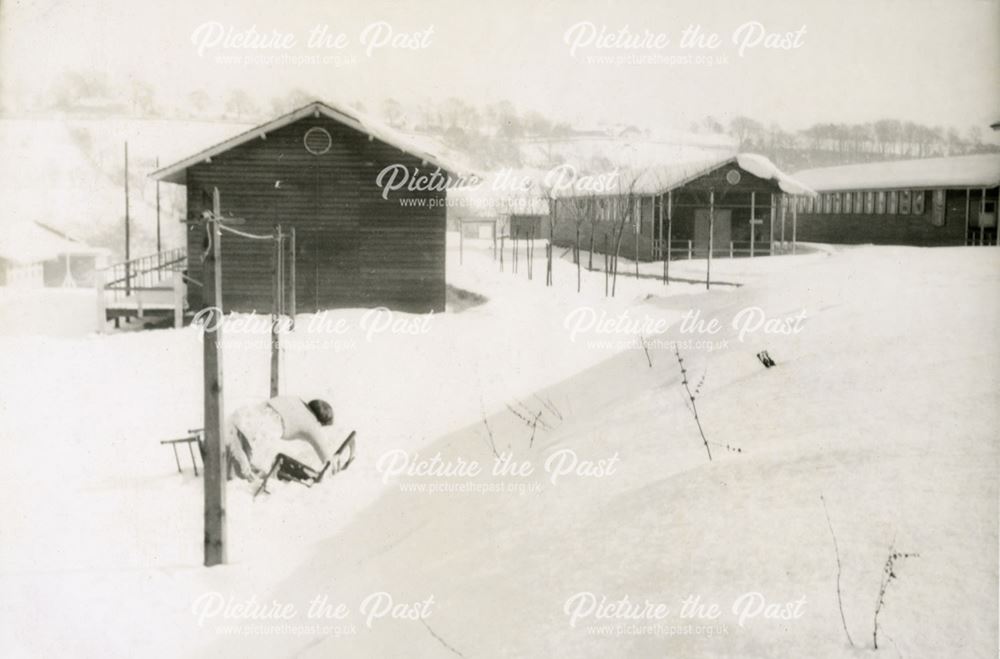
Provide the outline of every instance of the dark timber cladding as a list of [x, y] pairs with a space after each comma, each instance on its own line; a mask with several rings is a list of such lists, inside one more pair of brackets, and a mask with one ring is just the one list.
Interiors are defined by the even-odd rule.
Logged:
[[[296, 295], [299, 311], [308, 312], [331, 308], [382, 306], [412, 312], [442, 311], [445, 303], [445, 191], [415, 192], [399, 191], [384, 199], [376, 178], [384, 167], [397, 164], [429, 174], [436, 166], [322, 113], [312, 113], [186, 168], [188, 218], [196, 218], [211, 206], [212, 187], [220, 188], [223, 215], [245, 218], [241, 231], [269, 235], [277, 224], [296, 230]], [[272, 308], [272, 243], [223, 234], [223, 296], [226, 310], [248, 311]], [[204, 250], [204, 231], [196, 224], [188, 225], [189, 276], [202, 281], [200, 255]], [[305, 149], [305, 134], [313, 128], [325, 129], [333, 140], [313, 131], [327, 151]], [[200, 288], [189, 286], [189, 304], [195, 309], [202, 305]]]
[[742, 155], [704, 163], [683, 163], [651, 168], [632, 178], [637, 182], [632, 188], [628, 175], [623, 175], [623, 185], [612, 195], [573, 195], [556, 201], [555, 242], [563, 246], [575, 245], [578, 229], [581, 249], [589, 250], [593, 233], [594, 251], [615, 250], [615, 232], [619, 226], [623, 207], [621, 195], [631, 196], [634, 206], [624, 225], [620, 254], [628, 259], [659, 260], [666, 256], [669, 242], [670, 258], [704, 257], [708, 254], [710, 225], [713, 256], [748, 255], [753, 251], [759, 254], [769, 253], [772, 243], [781, 238], [779, 220], [772, 214], [783, 191], [800, 191], [800, 186], [761, 156]]
[[820, 194], [816, 198], [795, 198], [789, 202], [798, 219], [798, 238], [805, 241], [852, 244], [866, 243], [923, 246], [974, 245], [997, 245], [997, 211], [1000, 176], [1000, 153], [970, 155], [856, 164], [806, 170], [795, 176]]

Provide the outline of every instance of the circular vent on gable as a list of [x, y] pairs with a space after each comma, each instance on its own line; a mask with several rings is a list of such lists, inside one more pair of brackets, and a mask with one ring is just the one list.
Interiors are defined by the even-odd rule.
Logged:
[[741, 175], [739, 171], [735, 169], [731, 169], [726, 174], [726, 181], [731, 185], [737, 185], [741, 179]]
[[324, 154], [330, 150], [332, 146], [332, 138], [330, 134], [326, 129], [318, 127], [314, 127], [306, 131], [303, 139], [305, 148], [308, 152], [314, 155], [320, 155]]

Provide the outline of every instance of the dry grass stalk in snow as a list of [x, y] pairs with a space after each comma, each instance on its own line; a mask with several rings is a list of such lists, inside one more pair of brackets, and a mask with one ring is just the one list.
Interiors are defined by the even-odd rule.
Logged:
[[837, 566], [837, 571], [836, 586], [838, 605], [843, 629], [851, 647], [856, 647], [847, 627], [843, 606], [841, 587], [841, 577], [842, 569], [838, 542], [829, 515], [825, 501], [825, 498], [821, 495], [820, 497], [833, 541]]
[[878, 649], [878, 636], [879, 628], [878, 617], [885, 604], [885, 598], [888, 586], [894, 580], [898, 578], [895, 571], [897, 559], [898, 560], [920, 556], [916, 553], [903, 553], [895, 551], [894, 542], [889, 545], [889, 551], [883, 571], [878, 598], [875, 609], [873, 619], [873, 643], [874, 649]]

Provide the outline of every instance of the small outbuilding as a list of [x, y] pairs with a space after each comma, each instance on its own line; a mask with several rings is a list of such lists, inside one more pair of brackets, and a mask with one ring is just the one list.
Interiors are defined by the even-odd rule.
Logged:
[[[445, 310], [446, 183], [452, 172], [438, 157], [392, 129], [351, 109], [316, 101], [154, 172], [153, 179], [187, 186], [188, 276], [195, 282], [203, 280], [200, 257], [205, 247], [205, 231], [196, 220], [212, 208], [213, 189], [219, 189], [222, 215], [241, 219], [237, 229], [247, 235], [270, 235], [279, 224], [286, 234], [295, 229], [294, 270], [285, 280], [293, 283], [297, 310], [309, 312], [333, 308], [383, 306], [412, 313]], [[273, 248], [271, 242], [225, 233], [222, 242], [222, 286], [224, 309], [237, 311], [270, 310], [273, 297]], [[203, 306], [202, 291], [196, 284], [188, 287], [190, 309]]]
[[104, 248], [92, 247], [58, 230], [41, 223], [26, 221], [15, 221], [6, 227], [0, 236], [0, 285], [21, 288], [62, 287], [89, 286], [93, 284], [95, 271], [106, 266], [111, 252]]

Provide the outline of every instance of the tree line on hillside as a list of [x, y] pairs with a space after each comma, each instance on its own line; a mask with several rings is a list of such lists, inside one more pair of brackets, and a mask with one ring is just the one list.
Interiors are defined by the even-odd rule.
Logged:
[[[766, 124], [746, 116], [737, 116], [725, 123], [710, 115], [689, 127], [693, 133], [729, 135], [741, 150], [762, 153], [787, 170], [849, 162], [976, 153], [1000, 150], [997, 145], [984, 142], [984, 129], [974, 125], [962, 131], [953, 126], [930, 126], [915, 122], [890, 118], [861, 123], [820, 123], [792, 132], [775, 123]], [[374, 115], [395, 128], [432, 135], [454, 151], [470, 155], [477, 166], [487, 168], [523, 166], [521, 147], [525, 141], [554, 142], [585, 136], [624, 137], [649, 140], [655, 133], [647, 128], [621, 124], [580, 127], [533, 110], [521, 110], [505, 99], [478, 106], [455, 97], [406, 105], [391, 97], [370, 108], [359, 102], [351, 104], [355, 110]], [[32, 113], [60, 113], [69, 115], [126, 116], [148, 118], [174, 118], [259, 123], [312, 101], [316, 96], [298, 88], [266, 100], [242, 88], [231, 89], [220, 95], [199, 88], [180, 98], [169, 101], [159, 98], [151, 85], [135, 78], [123, 83], [113, 83], [102, 73], [71, 71], [64, 73], [52, 87], [21, 103], [20, 110]]]
[[996, 152], [1000, 147], [984, 142], [984, 130], [977, 126], [970, 126], [964, 133], [954, 126], [930, 126], [915, 122], [889, 118], [860, 123], [817, 123], [798, 131], [788, 131], [775, 123], [768, 124], [743, 116], [736, 116], [725, 126], [713, 117], [708, 117], [700, 123], [691, 125], [692, 131], [726, 134], [731, 135], [737, 142], [741, 151], [755, 151], [771, 157], [778, 165], [790, 169], [797, 169], [804, 166], [819, 166], [842, 163]]

